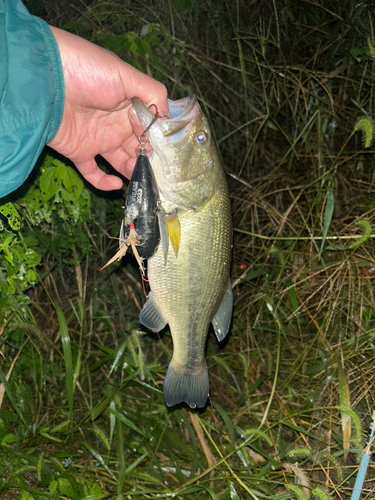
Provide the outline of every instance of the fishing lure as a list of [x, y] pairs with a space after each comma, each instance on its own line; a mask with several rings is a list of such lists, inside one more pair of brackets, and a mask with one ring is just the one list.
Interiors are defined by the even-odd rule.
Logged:
[[158, 217], [159, 199], [159, 193], [154, 175], [147, 154], [150, 150], [145, 148], [147, 138], [146, 133], [158, 117], [158, 111], [154, 104], [156, 112], [151, 122], [139, 138], [140, 143], [140, 147], [136, 148], [139, 153], [129, 185], [126, 198], [124, 217], [121, 224], [119, 240], [119, 250], [107, 263], [102, 269], [106, 267], [111, 263], [115, 261], [119, 261], [130, 247], [144, 276], [145, 273], [142, 260], [147, 259], [153, 255], [160, 241], [160, 233]]
[[135, 231], [134, 235], [137, 240], [135, 244], [138, 254], [141, 259], [147, 259], [153, 255], [160, 241], [160, 233], [157, 213], [159, 202], [159, 194], [156, 182], [146, 151], [141, 142], [141, 147], [128, 189], [126, 200], [125, 212], [120, 231], [120, 248], [127, 240], [131, 231]]

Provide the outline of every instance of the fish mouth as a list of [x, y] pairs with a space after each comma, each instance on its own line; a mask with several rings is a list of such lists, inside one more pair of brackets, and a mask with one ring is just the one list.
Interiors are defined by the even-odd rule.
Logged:
[[[191, 132], [201, 115], [201, 111], [195, 95], [190, 96], [174, 101], [168, 99], [169, 115], [164, 114], [153, 123], [154, 115], [154, 107], [148, 108], [138, 97], [132, 98], [132, 104], [138, 116], [144, 131], [152, 124], [147, 133], [147, 139], [153, 151], [151, 158], [151, 165], [154, 172], [159, 191], [164, 199], [173, 202], [175, 206], [186, 208], [191, 206], [177, 200], [183, 190], [188, 188], [185, 183], [195, 179], [202, 174], [200, 163], [198, 171], [190, 171], [181, 159], [181, 155], [189, 157], [194, 149], [195, 144], [191, 136]], [[179, 191], [176, 197], [172, 194], [177, 188]]]
[[[150, 138], [152, 142], [152, 128], [157, 127], [162, 133], [163, 137], [171, 137], [183, 132], [187, 125], [192, 121], [199, 111], [199, 106], [195, 95], [193, 93], [192, 95], [175, 101], [168, 99], [169, 115], [164, 115], [160, 118], [157, 119], [150, 129]], [[137, 96], [132, 99], [132, 105], [136, 112], [144, 130], [148, 127], [154, 118], [153, 112], [154, 108], [152, 105], [149, 109]]]
[[192, 93], [191, 95], [181, 99], [174, 101], [168, 99], [169, 112], [170, 112], [172, 118], [168, 121], [174, 121], [193, 117], [191, 115], [197, 102], [196, 96]]

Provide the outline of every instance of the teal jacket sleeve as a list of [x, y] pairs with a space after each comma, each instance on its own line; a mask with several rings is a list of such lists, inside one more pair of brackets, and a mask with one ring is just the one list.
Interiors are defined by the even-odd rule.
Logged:
[[37, 17], [31, 16], [20, 0], [0, 0], [0, 198], [15, 190], [26, 180], [37, 160], [45, 144], [52, 140], [59, 128], [63, 114], [64, 96], [63, 73], [57, 44], [46, 22]]

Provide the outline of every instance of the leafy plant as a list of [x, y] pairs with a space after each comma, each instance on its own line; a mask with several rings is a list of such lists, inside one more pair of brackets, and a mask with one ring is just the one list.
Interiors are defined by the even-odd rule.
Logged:
[[32, 224], [38, 226], [43, 222], [51, 223], [55, 214], [62, 220], [74, 226], [78, 223], [89, 219], [91, 212], [90, 210], [91, 206], [89, 191], [85, 188], [82, 180], [73, 168], [66, 165], [57, 159], [47, 154], [40, 168], [40, 173], [36, 180], [30, 187], [22, 200], [32, 215], [31, 220]]

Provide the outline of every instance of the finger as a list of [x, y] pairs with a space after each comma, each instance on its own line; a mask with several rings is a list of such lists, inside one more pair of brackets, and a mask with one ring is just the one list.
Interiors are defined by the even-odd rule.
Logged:
[[129, 99], [134, 96], [138, 97], [147, 105], [156, 104], [159, 113], [168, 112], [167, 93], [166, 87], [161, 83], [155, 80], [154, 79], [130, 66], [131, 70], [130, 72], [128, 67], [123, 70], [127, 72], [126, 78], [127, 82], [126, 92]]
[[[145, 101], [148, 105], [155, 104], [157, 107], [159, 115], [163, 113], [167, 113], [169, 112], [169, 108], [167, 98], [167, 92], [166, 87], [159, 82], [158, 82], [160, 87], [158, 87], [158, 90], [154, 93]], [[148, 88], [150, 88], [149, 85]]]
[[133, 172], [136, 161], [136, 156], [131, 156], [131, 157], [123, 152], [117, 151], [102, 155], [104, 159], [114, 167], [119, 173], [125, 177], [130, 180]]
[[[143, 134], [144, 128], [141, 124], [137, 114], [134, 108], [132, 106], [129, 111], [129, 119], [130, 123], [133, 128], [133, 134], [134, 132], [133, 139], [136, 135], [137, 141], [138, 146], [140, 142], [140, 138]], [[147, 144], [146, 148], [149, 148], [151, 145], [148, 140], [148, 137], [146, 133], [146, 144]], [[130, 158], [133, 155], [129, 154]]]
[[91, 184], [96, 188], [104, 191], [108, 191], [121, 189], [123, 184], [122, 180], [118, 177], [112, 175], [108, 175], [100, 169], [98, 167], [94, 159], [83, 162], [76, 162], [75, 164], [77, 168], [84, 178]]
[[117, 150], [107, 153], [101, 155], [114, 169], [118, 171], [121, 175], [130, 179], [132, 172], [127, 165], [127, 160], [129, 159], [129, 155], [121, 148], [117, 149]]
[[126, 172], [126, 176], [129, 180], [131, 178], [134, 168], [136, 162], [136, 158], [134, 157], [130, 157], [125, 163], [124, 168]]

